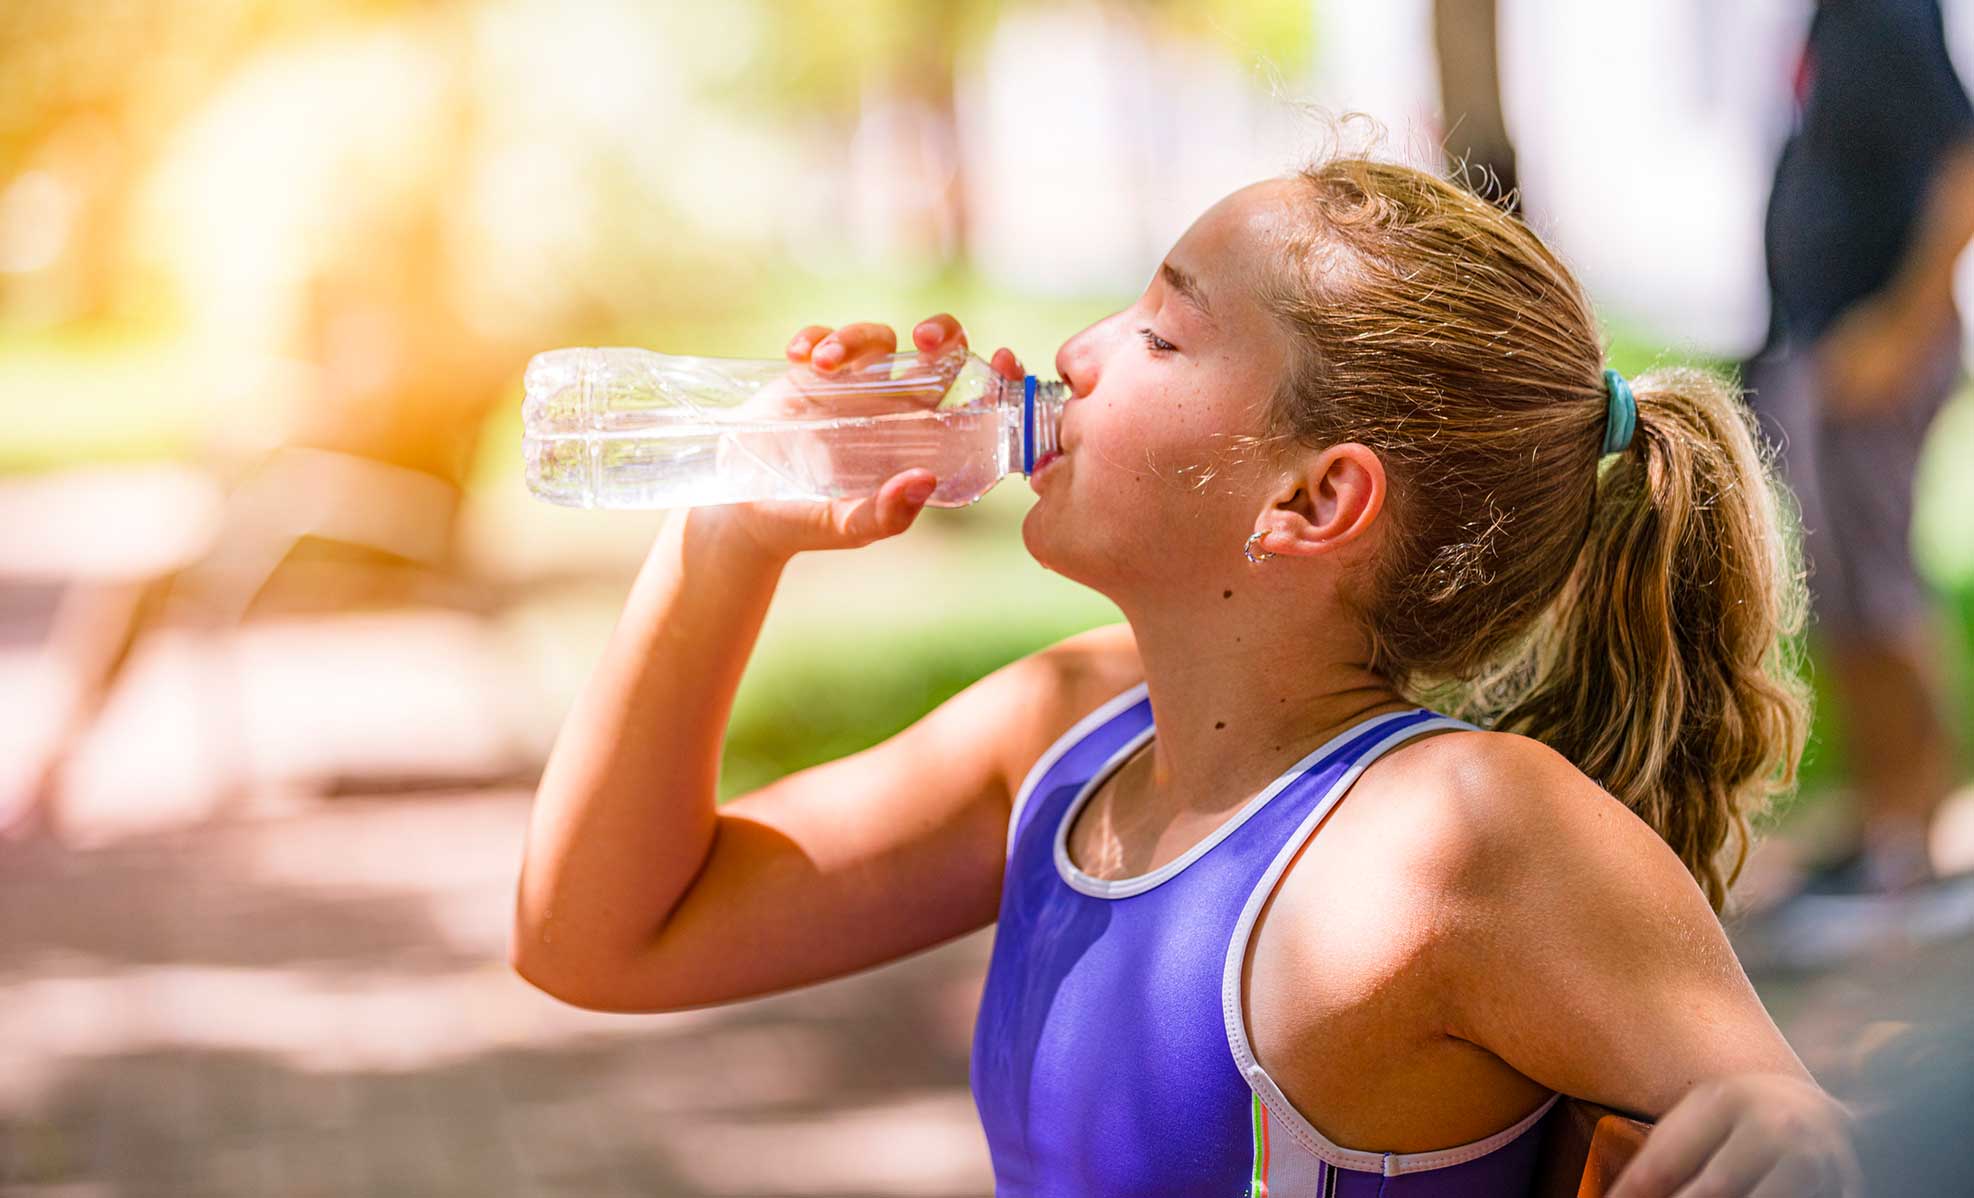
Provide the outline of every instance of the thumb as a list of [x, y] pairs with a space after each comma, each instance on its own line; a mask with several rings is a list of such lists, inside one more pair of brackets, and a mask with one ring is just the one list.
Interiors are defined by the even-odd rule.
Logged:
[[937, 487], [937, 479], [929, 470], [917, 469], [901, 474], [887, 481], [874, 496], [853, 505], [845, 517], [843, 531], [847, 538], [858, 544], [865, 544], [899, 534], [908, 529]]

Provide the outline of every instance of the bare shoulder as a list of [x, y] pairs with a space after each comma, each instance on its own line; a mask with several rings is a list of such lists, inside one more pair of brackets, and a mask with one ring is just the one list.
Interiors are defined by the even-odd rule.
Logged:
[[1569, 893], [1586, 897], [1616, 885], [1640, 894], [1698, 890], [1679, 858], [1649, 825], [1554, 749], [1522, 734], [1460, 729], [1427, 737], [1393, 750], [1389, 770], [1369, 772], [1364, 779], [1378, 792], [1380, 846], [1401, 854], [1422, 878], [1468, 902], [1546, 902]]
[[1360, 779], [1378, 787], [1363, 840], [1375, 839], [1380, 871], [1407, 884], [1401, 932], [1434, 1025], [1450, 1037], [1481, 1047], [1541, 1086], [1627, 1110], [1661, 1115], [1694, 1079], [1741, 1071], [1796, 1072], [1801, 1068], [1762, 1008], [1703, 892], [1678, 855], [1647, 823], [1552, 748], [1521, 735], [1458, 730], [1394, 749], [1382, 779], [1374, 767]]
[[1010, 795], [1022, 783], [1033, 764], [1084, 717], [1145, 679], [1134, 636], [1128, 624], [1117, 623], [1074, 634], [1036, 652], [1009, 667], [1020, 678], [1021, 711], [1007, 730]]
[[1133, 631], [1126, 622], [1097, 627], [1065, 638], [1038, 653], [1059, 673], [1064, 689], [1062, 697], [1073, 708], [1089, 700], [1091, 708], [1144, 681], [1144, 673]]
[[1137, 639], [1126, 624], [1111, 624], [1069, 636], [1005, 665], [955, 697], [908, 732], [936, 757], [970, 746], [984, 746], [991, 754], [1005, 800], [1011, 806], [1033, 763], [1082, 718], [1146, 679], [1137, 654]]

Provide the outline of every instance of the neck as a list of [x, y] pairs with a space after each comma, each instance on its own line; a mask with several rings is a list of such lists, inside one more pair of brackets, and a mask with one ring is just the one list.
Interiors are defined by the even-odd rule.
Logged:
[[1164, 620], [1134, 616], [1131, 621], [1157, 727], [1145, 780], [1133, 789], [1157, 810], [1211, 812], [1237, 808], [1304, 756], [1353, 725], [1371, 717], [1414, 707], [1367, 667], [1361, 636], [1275, 635], [1269, 629], [1293, 627], [1287, 620], [1199, 619], [1193, 613], [1182, 619]]

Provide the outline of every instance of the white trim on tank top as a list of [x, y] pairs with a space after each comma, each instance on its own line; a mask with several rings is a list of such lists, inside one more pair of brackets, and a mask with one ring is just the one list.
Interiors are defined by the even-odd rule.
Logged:
[[1143, 698], [1148, 688], [1148, 682], [1142, 682], [1109, 700], [1082, 718], [1054, 742], [1034, 764], [1018, 790], [1010, 815], [1005, 855], [1011, 858], [1020, 817], [1034, 789], [1046, 773], [1072, 748], [1101, 726]]
[[1389, 749], [1423, 732], [1457, 729], [1478, 730], [1472, 724], [1442, 716], [1394, 731], [1370, 747], [1332, 784], [1280, 850], [1250, 894], [1232, 936], [1223, 968], [1222, 1005], [1228, 1042], [1236, 1065], [1256, 1094], [1298, 1145], [1336, 1168], [1393, 1176], [1441, 1168], [1476, 1159], [1514, 1140], [1548, 1112], [1562, 1095], [1553, 1094], [1531, 1113], [1501, 1131], [1482, 1139], [1445, 1149], [1401, 1154], [1346, 1149], [1325, 1137], [1297, 1109], [1254, 1057], [1246, 1028], [1241, 999], [1242, 969], [1251, 935], [1261, 909], [1293, 857], [1332, 808], [1369, 765]]
[[1224, 822], [1180, 856], [1151, 872], [1133, 877], [1107, 880], [1095, 878], [1076, 867], [1068, 853], [1068, 835], [1077, 815], [1104, 781], [1155, 734], [1155, 725], [1149, 725], [1118, 750], [1086, 781], [1059, 821], [1055, 834], [1054, 857], [1058, 874], [1069, 887], [1096, 898], [1119, 899], [1143, 893], [1171, 879], [1259, 812], [1273, 797], [1338, 747], [1380, 724], [1418, 715], [1420, 708], [1368, 717], [1339, 733], [1288, 768]]

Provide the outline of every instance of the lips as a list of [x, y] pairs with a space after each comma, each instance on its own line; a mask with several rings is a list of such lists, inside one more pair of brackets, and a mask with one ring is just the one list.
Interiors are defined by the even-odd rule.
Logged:
[[1039, 475], [1045, 468], [1063, 456], [1062, 451], [1050, 451], [1038, 458], [1033, 467], [1031, 474]]

